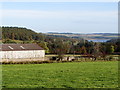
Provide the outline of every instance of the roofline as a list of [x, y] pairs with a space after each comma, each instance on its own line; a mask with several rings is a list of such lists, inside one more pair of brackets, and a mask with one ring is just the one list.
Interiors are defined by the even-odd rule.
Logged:
[[[37, 50], [46, 50], [44, 49], [36, 43], [33, 43], [21, 44], [10, 43], [8, 44], [1, 44], [1, 50], [0, 51], [24, 51]], [[14, 45], [22, 45], [20, 46], [25, 45], [38, 45], [36, 46], [41, 48], [35, 49], [37, 48], [33, 49], [35, 48], [27, 49], [21, 49], [19, 50], [15, 49], [11, 50], [13, 49], [9, 50], [3, 50], [2, 47], [4, 46], [8, 46], [9, 44], [11, 46], [12, 45], [16, 46]]]
[[[3, 51], [39, 51], [38, 49], [36, 50], [0, 50]], [[44, 50], [45, 49], [40, 49], [40, 50]]]

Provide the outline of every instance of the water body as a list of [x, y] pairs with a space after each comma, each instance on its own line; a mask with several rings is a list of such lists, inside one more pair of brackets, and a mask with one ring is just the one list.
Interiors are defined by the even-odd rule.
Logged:
[[110, 39], [95, 39], [93, 40], [89, 40], [87, 41], [99, 42], [105, 42], [109, 40]]

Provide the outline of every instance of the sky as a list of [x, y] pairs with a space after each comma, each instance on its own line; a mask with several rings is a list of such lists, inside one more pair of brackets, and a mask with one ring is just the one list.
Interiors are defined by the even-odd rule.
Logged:
[[34, 31], [39, 32], [45, 33], [50, 32], [61, 32], [80, 33], [117, 33], [118, 31], [118, 3], [116, 2], [3, 2], [2, 4], [2, 8], [0, 8], [1, 13], [2, 17], [2, 26], [23, 27], [34, 30]]

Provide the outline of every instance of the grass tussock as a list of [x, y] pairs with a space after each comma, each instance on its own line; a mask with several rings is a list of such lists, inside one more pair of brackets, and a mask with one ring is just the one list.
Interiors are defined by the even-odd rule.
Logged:
[[109, 59], [105, 60], [103, 59], [99, 59], [95, 60], [87, 58], [82, 58], [80, 59], [74, 59], [69, 61], [67, 60], [59, 60], [61, 61], [53, 60], [49, 60], [41, 61], [42, 60], [33, 61], [35, 60], [31, 61], [33, 60], [28, 61], [30, 60], [26, 61], [21, 60], [23, 61], [14, 61], [16, 60], [10, 61], [4, 61], [0, 63], [3, 64], [37, 64], [50, 63], [58, 63], [71, 62], [90, 62], [103, 61], [119, 61], [115, 59]]

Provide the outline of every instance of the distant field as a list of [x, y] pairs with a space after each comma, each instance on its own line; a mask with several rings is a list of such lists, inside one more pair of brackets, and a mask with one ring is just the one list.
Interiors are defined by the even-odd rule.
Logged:
[[105, 40], [103, 39], [108, 40], [115, 38], [119, 37], [118, 36], [118, 34], [116, 33], [86, 33], [88, 34], [82, 33], [84, 34], [80, 33], [44, 33], [47, 35], [57, 36], [61, 36], [72, 37], [83, 38], [87, 40], [94, 40], [92, 39], [96, 40], [100, 40], [98, 39]]
[[5, 88], [117, 88], [118, 86], [118, 62], [116, 61], [109, 61], [107, 62], [76, 62], [58, 63], [40, 64], [26, 64], [8, 65], [2, 65], [3, 75], [3, 85], [1, 85]]

